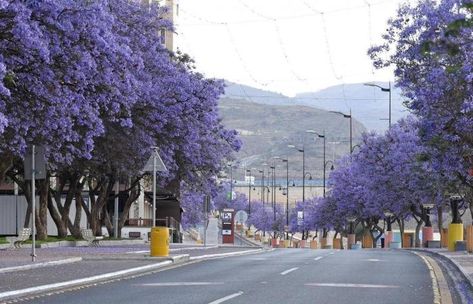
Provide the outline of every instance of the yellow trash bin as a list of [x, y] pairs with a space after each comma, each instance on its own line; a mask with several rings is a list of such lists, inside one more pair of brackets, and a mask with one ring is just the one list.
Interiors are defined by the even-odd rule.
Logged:
[[152, 227], [151, 230], [150, 254], [150, 256], [155, 257], [165, 257], [169, 256], [169, 228], [165, 227]]
[[456, 241], [463, 241], [463, 224], [455, 224], [451, 223], [453, 224], [449, 224], [448, 233], [448, 250], [451, 251], [455, 251], [455, 245]]

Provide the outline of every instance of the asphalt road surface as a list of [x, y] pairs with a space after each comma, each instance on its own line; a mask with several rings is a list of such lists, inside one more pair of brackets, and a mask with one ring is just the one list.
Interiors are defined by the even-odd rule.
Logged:
[[86, 288], [38, 298], [28, 303], [171, 303], [179, 304], [192, 303], [200, 304], [237, 303], [261, 304], [266, 303], [319, 303], [323, 304], [340, 303], [403, 303], [430, 304], [434, 303], [434, 297], [431, 278], [427, 267], [419, 257], [409, 252], [398, 250], [354, 250], [350, 251], [283, 249], [257, 254], [198, 262], [152, 274], [94, 286]]

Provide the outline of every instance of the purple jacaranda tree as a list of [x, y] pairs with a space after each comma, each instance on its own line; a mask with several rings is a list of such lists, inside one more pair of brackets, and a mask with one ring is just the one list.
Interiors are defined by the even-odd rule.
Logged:
[[[21, 161], [27, 144], [35, 143], [47, 146], [49, 174], [58, 177], [56, 185], [50, 187], [49, 178], [39, 183], [40, 203], [38, 222], [40, 237], [44, 236], [47, 210], [51, 212], [61, 236], [81, 221], [77, 217], [72, 224], [69, 218], [70, 203], [75, 197], [78, 210], [85, 205], [80, 194], [84, 184], [88, 183], [91, 205], [90, 212], [84, 208], [94, 233], [100, 233], [102, 222], [111, 227], [106, 207], [116, 180], [127, 186], [128, 197], [120, 224], [124, 223], [133, 198], [139, 196], [142, 168], [154, 146], [160, 147], [160, 153], [169, 171], [159, 176], [159, 185], [179, 198], [181, 184], [211, 192], [215, 190], [215, 176], [222, 165], [240, 145], [234, 131], [225, 129], [220, 120], [217, 109], [217, 101], [224, 88], [220, 81], [206, 79], [192, 69], [185, 56], [174, 56], [160, 44], [162, 29], [172, 29], [165, 17], [164, 10], [155, 3], [146, 7], [138, 1], [43, 1], [2, 1], [0, 5], [0, 80], [0, 134], [1, 172], [7, 172], [29, 194], [28, 185], [22, 181]], [[66, 202], [60, 201], [63, 189], [68, 189]]]
[[199, 193], [192, 191], [188, 191], [184, 190], [181, 196], [181, 207], [183, 211], [181, 224], [184, 229], [188, 229], [194, 227], [203, 223], [205, 218], [204, 206], [204, 202], [205, 194]]
[[[307, 239], [309, 232], [316, 230], [314, 217], [315, 215], [315, 210], [317, 203], [318, 205], [319, 199], [317, 198], [309, 198], [305, 202], [299, 201], [296, 202], [295, 208], [292, 209], [290, 213], [290, 221], [289, 230], [293, 233], [298, 232], [302, 233], [302, 238], [303, 240]], [[303, 212], [302, 214], [303, 216], [301, 221], [298, 217], [299, 212]]]
[[224, 183], [219, 186], [217, 192], [213, 198], [214, 207], [218, 212], [225, 208], [232, 208], [236, 212], [240, 210], [248, 211], [248, 199], [246, 195], [237, 191], [233, 190], [233, 197], [232, 197], [230, 183]]
[[274, 208], [268, 204], [264, 204], [259, 201], [253, 201], [252, 204], [252, 208], [251, 215], [249, 218], [249, 224], [255, 227], [257, 231], [267, 232], [272, 233], [272, 237], [276, 237], [282, 234], [284, 230], [285, 220], [285, 213], [283, 209], [280, 205], [276, 204], [275, 208]]
[[[370, 231], [374, 244], [384, 231], [384, 226], [379, 225], [379, 221], [384, 218], [384, 213], [389, 212], [393, 213], [395, 217], [386, 220], [398, 220], [402, 233], [405, 219], [412, 217], [418, 222], [416, 237], [418, 241], [418, 233], [422, 223], [428, 221], [428, 216], [423, 205], [427, 203], [441, 206], [444, 202], [445, 185], [447, 180], [440, 175], [424, 157], [428, 150], [428, 146], [423, 146], [417, 130], [418, 121], [410, 116], [394, 125], [385, 135], [374, 134], [363, 134], [362, 143], [356, 153], [338, 162], [337, 168], [330, 175], [329, 183], [331, 187], [330, 198], [336, 201], [337, 211], [333, 213], [336, 219], [356, 218], [357, 222], [361, 223], [366, 230]], [[337, 224], [333, 222], [333, 226], [343, 227], [343, 220]]]
[[[414, 114], [419, 117], [419, 127], [421, 140], [430, 148], [426, 155], [436, 171], [448, 178], [449, 187], [448, 192], [452, 194], [463, 193], [470, 206], [473, 204], [472, 178], [468, 173], [473, 166], [472, 148], [473, 142], [471, 135], [473, 130], [472, 109], [472, 84], [473, 66], [471, 56], [472, 50], [470, 41], [473, 28], [471, 26], [471, 5], [470, 1], [454, 0], [444, 0], [440, 1], [421, 1], [415, 4], [405, 4], [398, 10], [398, 15], [389, 22], [387, 31], [383, 38], [385, 43], [370, 49], [376, 67], [394, 66], [398, 85], [407, 99], [407, 105]], [[452, 206], [454, 222], [461, 222], [457, 206]]]

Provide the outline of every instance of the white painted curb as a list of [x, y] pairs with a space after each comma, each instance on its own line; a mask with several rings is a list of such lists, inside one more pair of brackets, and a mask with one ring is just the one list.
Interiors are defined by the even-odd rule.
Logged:
[[61, 265], [66, 264], [82, 261], [82, 257], [73, 257], [75, 258], [71, 258], [60, 260], [51, 261], [47, 262], [37, 263], [29, 265], [14, 266], [12, 267], [0, 268], [0, 274], [3, 273], [26, 270], [51, 266]]
[[258, 249], [254, 250], [250, 250], [235, 252], [226, 253], [216, 254], [203, 255], [201, 256], [190, 257], [190, 260], [200, 260], [204, 259], [221, 258], [225, 257], [242, 255], [246, 254], [262, 252], [265, 250], [263, 249]]
[[4, 292], [0, 293], [0, 299], [4, 299], [9, 297], [20, 296], [27, 294], [33, 293], [37, 293], [43, 291], [48, 291], [62, 288], [89, 283], [106, 279], [109, 279], [136, 272], [150, 270], [173, 264], [173, 261], [166, 261], [158, 263], [129, 269], [103, 274], [81, 279], [78, 279], [70, 281], [51, 284], [44, 285], [23, 289], [12, 291]]

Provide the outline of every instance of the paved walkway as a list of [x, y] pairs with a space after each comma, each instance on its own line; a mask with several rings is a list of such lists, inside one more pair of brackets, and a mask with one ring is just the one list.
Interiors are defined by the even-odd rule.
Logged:
[[469, 279], [471, 284], [473, 285], [473, 254], [469, 254], [469, 253], [465, 251], [455, 252], [451, 252], [446, 249], [424, 249], [422, 250], [438, 254], [448, 259], [454, 263], [463, 273]]

